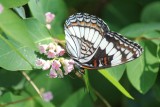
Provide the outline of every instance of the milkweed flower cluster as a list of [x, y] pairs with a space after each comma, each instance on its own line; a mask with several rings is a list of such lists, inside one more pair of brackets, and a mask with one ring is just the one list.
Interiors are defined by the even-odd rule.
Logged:
[[45, 20], [47, 29], [49, 29], [50, 31], [51, 27], [51, 22], [54, 20], [55, 16], [55, 15], [50, 12], [46, 12], [48, 13], [45, 13]]
[[39, 44], [38, 49], [39, 47], [39, 52], [40, 54], [44, 54], [47, 58], [47, 60], [40, 58], [39, 57], [36, 61], [36, 66], [40, 67], [41, 69], [46, 70], [50, 69], [49, 77], [52, 78], [63, 78], [65, 74], [66, 75], [69, 74], [74, 68], [74, 60], [70, 59], [66, 59], [62, 57], [64, 55], [65, 51], [62, 47], [57, 44], [53, 43], [49, 43], [51, 44], [46, 45], [48, 44]]

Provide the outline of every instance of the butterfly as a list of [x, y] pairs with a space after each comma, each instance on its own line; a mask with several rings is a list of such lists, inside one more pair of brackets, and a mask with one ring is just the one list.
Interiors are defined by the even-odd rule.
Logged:
[[66, 44], [66, 48], [67, 52], [69, 55], [75, 62], [80, 68], [87, 69], [98, 69], [111, 67], [126, 63], [127, 62], [131, 61], [137, 58], [141, 55], [143, 51], [142, 47], [138, 44], [122, 36], [121, 34], [111, 31], [110, 30], [106, 23], [101, 19], [93, 15], [91, 15], [87, 13], [77, 13], [72, 15], [66, 20], [66, 21], [64, 25], [65, 35]]

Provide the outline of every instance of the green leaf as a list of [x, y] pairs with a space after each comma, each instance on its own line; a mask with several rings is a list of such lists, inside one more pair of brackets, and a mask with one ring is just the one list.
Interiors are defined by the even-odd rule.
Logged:
[[6, 8], [10, 8], [17, 7], [27, 4], [29, 0], [8, 0], [10, 1], [5, 0], [1, 0], [0, 3], [2, 3], [2, 5]]
[[124, 64], [110, 68], [108, 68], [106, 69], [110, 75], [116, 79], [118, 82], [120, 80], [123, 75], [124, 72], [126, 67]]
[[0, 44], [2, 47], [0, 49], [1, 49], [0, 54], [0, 66], [5, 69], [13, 71], [22, 70], [32, 70], [32, 68], [35, 64], [35, 61], [36, 57], [34, 53], [34, 50], [28, 47], [25, 47], [21, 45], [13, 40], [12, 41], [9, 37], [8, 39], [10, 40], [8, 40], [2, 36], [0, 34]]
[[127, 97], [131, 99], [134, 99], [125, 89], [117, 80], [108, 73], [105, 69], [103, 69], [99, 70], [100, 73], [114, 85], [115, 87]]
[[35, 48], [35, 45], [33, 41], [30, 37], [26, 27], [24, 21], [18, 17], [15, 13], [10, 10], [5, 9], [0, 16], [0, 27], [4, 32], [5, 33], [10, 37], [16, 41], [26, 46], [33, 48]]
[[93, 97], [94, 102], [97, 98], [94, 93], [93, 91], [95, 91], [91, 88], [93, 87], [90, 85], [89, 79], [88, 72], [89, 71], [85, 70], [85, 73], [83, 77], [84, 81], [86, 86], [87, 92], [91, 94], [92, 99]]
[[[35, 64], [36, 56], [34, 50], [28, 47], [26, 47], [21, 44], [20, 44], [9, 38], [8, 39], [9, 44], [4, 41], [5, 40], [0, 39], [0, 44], [2, 47], [1, 46], [0, 57], [0, 66], [8, 70], [14, 71], [19, 70], [32, 70], [32, 67], [36, 67]], [[27, 32], [29, 33], [29, 37], [33, 40], [33, 42], [37, 43], [37, 44], [41, 42], [42, 43], [48, 43], [52, 41], [52, 39], [49, 33], [45, 27], [45, 26], [40, 23], [35, 19], [29, 18], [31, 19], [28, 19], [24, 20], [26, 28], [27, 28]], [[2, 35], [1, 37], [3, 38]]]
[[37, 3], [36, 0], [30, 0], [29, 5], [31, 11], [33, 16], [40, 21], [40, 22], [45, 24], [45, 13], [47, 12], [51, 12], [55, 14], [55, 18], [52, 24], [52, 29], [50, 30], [53, 35], [57, 37], [59, 37], [55, 35], [59, 34], [63, 34], [63, 30], [64, 30], [62, 25], [63, 25], [65, 20], [67, 17], [67, 12], [68, 14], [67, 8], [63, 0], [39, 0]]
[[141, 21], [144, 22], [160, 22], [160, 11], [159, 13], [160, 7], [160, 2], [158, 1], [156, 2], [151, 3], [144, 8], [141, 15]]
[[50, 34], [48, 30], [46, 29], [45, 25], [44, 25], [38, 21], [39, 20], [32, 18], [28, 18], [30, 19], [25, 19], [24, 21], [27, 27], [28, 33], [29, 31], [30, 36], [34, 42], [34, 43], [38, 44], [36, 43], [48, 43], [54, 41], [51, 39], [53, 39]]
[[21, 95], [15, 95], [10, 92], [8, 92], [4, 94], [0, 97], [0, 106], [15, 107], [23, 107], [21, 106], [26, 107], [47, 107], [45, 106], [50, 107], [55, 107], [52, 103], [43, 101], [44, 100], [38, 97], [35, 97], [29, 96], [25, 93], [21, 93]]
[[5, 88], [10, 87], [16, 86], [20, 81], [21, 81], [23, 77], [22, 76], [19, 72], [13, 72], [7, 71], [3, 69], [0, 69], [0, 87], [7, 87]]
[[149, 31], [151, 32], [147, 32], [144, 34], [143, 35], [146, 39], [153, 42], [158, 45], [159, 43], [160, 45], [160, 31]]
[[[19, 95], [15, 95], [10, 92], [8, 92], [6, 93], [0, 97], [0, 103], [2, 106], [13, 107], [23, 107], [21, 106], [26, 107], [34, 107], [34, 103], [33, 99], [28, 97], [29, 96], [25, 94], [21, 95], [23, 94]], [[20, 101], [23, 100], [25, 101]]]
[[93, 105], [88, 97], [87, 100], [85, 97], [87, 96], [87, 92], [85, 92], [83, 88], [81, 89], [80, 89], [74, 93], [63, 103], [61, 107], [83, 107], [81, 106], [86, 107], [93, 107]]
[[156, 31], [160, 31], [160, 23], [135, 23], [137, 24], [133, 24], [126, 27], [121, 30], [120, 33], [124, 35], [125, 36], [132, 38], [134, 38], [140, 36], [145, 36], [143, 35], [149, 32]]
[[144, 47], [144, 51], [143, 55], [139, 58], [133, 61], [128, 63], [127, 66], [127, 74], [129, 79], [131, 83], [139, 92], [144, 94], [145, 93], [152, 87], [156, 79], [159, 67], [159, 63], [157, 57], [157, 52], [154, 50], [157, 50], [157, 46], [153, 43], [149, 41], [145, 41]]

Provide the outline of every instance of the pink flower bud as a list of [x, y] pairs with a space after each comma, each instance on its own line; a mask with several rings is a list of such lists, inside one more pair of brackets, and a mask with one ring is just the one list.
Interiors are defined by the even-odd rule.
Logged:
[[43, 92], [42, 96], [44, 100], [44, 101], [48, 102], [52, 100], [53, 99], [53, 95], [52, 92], [49, 91], [44, 93]]
[[61, 69], [58, 69], [57, 72], [59, 78], [63, 78], [63, 76], [64, 78], [63, 73]]
[[62, 56], [65, 52], [65, 50], [58, 45], [56, 47], [56, 51], [57, 55]]
[[0, 14], [3, 12], [4, 8], [2, 4], [0, 4]]
[[60, 69], [61, 65], [59, 61], [58, 60], [54, 60], [52, 64], [52, 68], [56, 70]]
[[50, 58], [54, 58], [56, 56], [56, 52], [52, 49], [50, 49], [47, 54], [47, 57]]
[[69, 65], [67, 66], [63, 66], [63, 68], [65, 71], [64, 75], [65, 74], [66, 75], [71, 72], [74, 68], [74, 66], [73, 65]]
[[55, 17], [55, 15], [50, 12], [46, 12], [48, 13], [45, 13], [46, 23], [51, 23]]
[[43, 44], [45, 45], [43, 45], [39, 44], [39, 50], [42, 55], [43, 53], [46, 54], [47, 53], [46, 49], [47, 51], [48, 45]]
[[46, 24], [47, 29], [50, 30], [51, 28], [51, 24]]
[[63, 63], [64, 67], [63, 65], [63, 70], [64, 68], [65, 72], [64, 74], [66, 75], [71, 72], [74, 68], [73, 63], [73, 61], [71, 60], [64, 59], [62, 63]]
[[71, 59], [69, 60], [69, 64], [73, 64], [71, 65], [75, 64], [74, 60], [72, 59]]
[[55, 50], [56, 48], [55, 44], [51, 43], [49, 43], [48, 48], [51, 49]]
[[49, 77], [52, 78], [56, 78], [57, 76], [57, 74], [55, 70], [51, 68], [50, 70]]
[[46, 61], [42, 59], [37, 59], [36, 62], [36, 66], [43, 66]]
[[48, 70], [49, 69], [51, 64], [49, 60], [47, 60], [44, 64], [42, 68], [44, 70]]

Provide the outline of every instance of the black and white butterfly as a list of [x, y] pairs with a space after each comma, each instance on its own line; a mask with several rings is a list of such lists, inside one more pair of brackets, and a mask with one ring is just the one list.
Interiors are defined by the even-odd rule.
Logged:
[[122, 64], [135, 59], [139, 57], [142, 54], [143, 50], [138, 44], [126, 38], [115, 32], [109, 30], [109, 28], [105, 22], [101, 19], [93, 15], [90, 15], [86, 13], [77, 13], [75, 14], [70, 16], [66, 21], [64, 26], [65, 32], [66, 45], [66, 49], [71, 58], [76, 62], [76, 64], [82, 68], [90, 69], [94, 69], [105, 68], [114, 66]]

